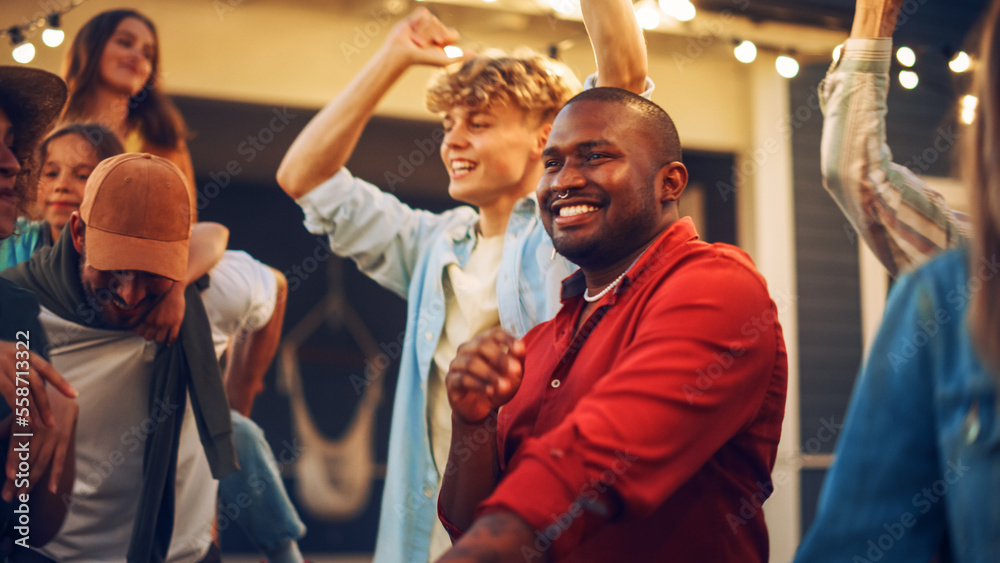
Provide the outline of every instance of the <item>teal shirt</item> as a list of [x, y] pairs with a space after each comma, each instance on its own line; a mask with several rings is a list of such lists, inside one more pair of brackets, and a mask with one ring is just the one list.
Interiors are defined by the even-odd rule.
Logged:
[[48, 223], [37, 221], [31, 221], [22, 217], [17, 220], [13, 234], [0, 242], [0, 269], [8, 268], [27, 260], [35, 250], [50, 243], [50, 229]]

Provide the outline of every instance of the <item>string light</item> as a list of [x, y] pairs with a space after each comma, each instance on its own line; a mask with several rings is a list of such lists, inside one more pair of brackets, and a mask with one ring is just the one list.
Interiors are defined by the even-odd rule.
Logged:
[[42, 36], [42, 40], [44, 44], [50, 47], [57, 47], [63, 42], [65, 35], [64, 31], [60, 29], [60, 14], [53, 12], [47, 18], [48, 28], [43, 31]]
[[757, 53], [756, 45], [752, 41], [744, 40], [734, 48], [734, 54], [737, 60], [747, 64], [751, 63], [756, 59]]
[[695, 18], [697, 11], [695, 6], [688, 0], [659, 0], [659, 6], [662, 11], [669, 16], [679, 21], [684, 22], [690, 21]]
[[550, 7], [557, 12], [564, 15], [570, 15], [581, 12], [578, 2], [574, 0], [549, 0]]
[[961, 101], [961, 119], [963, 123], [970, 125], [974, 122], [976, 115], [976, 111], [978, 103], [978, 98], [973, 95], [965, 95]]
[[18, 27], [12, 27], [7, 32], [10, 38], [11, 45], [13, 48], [12, 55], [15, 61], [22, 64], [26, 64], [33, 60], [35, 53], [35, 48], [30, 42], [26, 42], [24, 35]]
[[832, 57], [834, 62], [839, 61], [842, 54], [843, 48], [843, 44], [838, 44], [834, 49], [832, 53]]
[[919, 77], [916, 72], [909, 70], [904, 70], [899, 73], [899, 81], [902, 86], [907, 89], [914, 89], [919, 83]]
[[35, 55], [35, 47], [30, 43], [26, 42], [14, 48], [12, 52], [12, 56], [15, 61], [22, 64], [26, 64], [31, 62]]
[[635, 8], [636, 19], [641, 27], [646, 30], [651, 30], [656, 29], [659, 25], [661, 20], [660, 11], [656, 4], [652, 1], [638, 3]]
[[776, 58], [775, 65], [777, 72], [782, 76], [789, 79], [793, 78], [799, 73], [799, 63], [792, 56], [782, 55]]
[[905, 67], [913, 67], [916, 62], [916, 54], [910, 47], [904, 46], [898, 49], [896, 53], [896, 57], [900, 64], [901, 64]]
[[967, 71], [971, 66], [971, 59], [967, 52], [960, 51], [953, 57], [949, 63], [949, 68], [956, 73], [962, 73]]
[[44, 44], [50, 47], [56, 47], [62, 44], [65, 34], [61, 27], [60, 18], [73, 9], [84, 3], [85, 0], [72, 0], [60, 9], [52, 11], [44, 17], [37, 17], [29, 23], [0, 30], [0, 34], [7, 34], [13, 48], [12, 56], [17, 63], [26, 64], [34, 59], [35, 51], [34, 45], [26, 40], [27, 36], [39, 29], [44, 28], [41, 39]]

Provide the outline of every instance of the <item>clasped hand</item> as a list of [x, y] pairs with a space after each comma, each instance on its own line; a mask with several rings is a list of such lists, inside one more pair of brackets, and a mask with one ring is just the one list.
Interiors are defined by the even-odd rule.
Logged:
[[524, 369], [525, 345], [521, 340], [515, 338], [498, 327], [477, 336], [470, 341], [459, 346], [455, 359], [451, 362], [445, 381], [448, 399], [454, 413], [469, 424], [479, 423], [487, 417], [491, 411], [509, 402], [515, 395], [521, 383]]

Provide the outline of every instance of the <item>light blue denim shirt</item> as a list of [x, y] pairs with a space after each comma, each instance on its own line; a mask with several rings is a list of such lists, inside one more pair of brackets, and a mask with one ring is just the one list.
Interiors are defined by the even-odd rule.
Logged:
[[997, 258], [974, 264], [970, 271], [967, 251], [960, 249], [947, 252], [897, 282], [890, 297], [881, 329], [857, 382], [836, 449], [836, 459], [824, 483], [817, 516], [797, 554], [795, 562], [929, 562], [939, 550], [943, 560], [960, 563], [995, 562], [1000, 558], [1000, 421], [997, 417], [997, 375], [984, 368], [973, 348], [967, 325], [970, 295], [985, 281], [1000, 274]]
[[[376, 562], [394, 563], [427, 561], [432, 527], [435, 521], [439, 477], [428, 439], [426, 391], [431, 362], [445, 319], [445, 297], [441, 282], [446, 267], [451, 264], [465, 265], [474, 246], [478, 213], [465, 205], [440, 214], [413, 209], [387, 193], [343, 170], [297, 201], [305, 212], [305, 225], [312, 234], [328, 234], [332, 251], [352, 259], [372, 279], [408, 300], [407, 322], [391, 423], [388, 464], [375, 557]], [[522, 336], [533, 326], [554, 316], [559, 307], [559, 283], [577, 268], [553, 251], [552, 244], [541, 223], [534, 195], [516, 202], [507, 225], [497, 287], [499, 314], [502, 326], [516, 336]]]

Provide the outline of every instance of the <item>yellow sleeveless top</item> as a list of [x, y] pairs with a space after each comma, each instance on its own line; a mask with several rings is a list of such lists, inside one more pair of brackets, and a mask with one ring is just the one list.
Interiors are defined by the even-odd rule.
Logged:
[[142, 152], [143, 140], [139, 132], [139, 128], [135, 127], [123, 141], [125, 152], [132, 153]]

